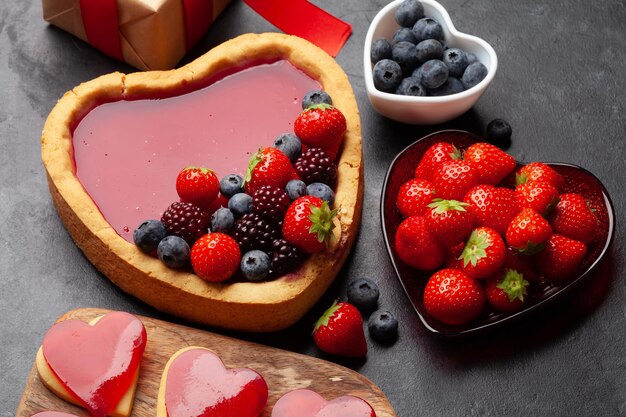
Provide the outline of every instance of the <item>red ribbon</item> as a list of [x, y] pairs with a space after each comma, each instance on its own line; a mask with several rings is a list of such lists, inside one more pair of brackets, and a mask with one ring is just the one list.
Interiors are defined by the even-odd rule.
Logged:
[[243, 0], [253, 9], [271, 23], [286, 33], [304, 38], [318, 46], [332, 56], [336, 56], [350, 35], [352, 30], [350, 25], [305, 0]]
[[84, 29], [89, 43], [107, 55], [123, 61], [118, 24], [117, 4], [116, 0], [79, 0]]
[[[123, 57], [120, 37], [117, 4], [117, 0], [79, 0], [84, 29], [89, 43], [107, 55], [123, 61]], [[205, 33], [213, 21], [213, 0], [183, 0], [185, 20], [186, 50], [190, 49]]]

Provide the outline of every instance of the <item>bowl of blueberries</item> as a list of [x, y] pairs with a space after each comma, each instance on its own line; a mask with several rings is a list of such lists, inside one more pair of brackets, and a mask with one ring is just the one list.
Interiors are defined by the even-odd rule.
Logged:
[[493, 48], [483, 39], [457, 31], [444, 7], [434, 0], [395, 0], [382, 9], [374, 18], [367, 33], [364, 49], [364, 67], [366, 88], [369, 99], [375, 109], [384, 116], [400, 122], [423, 125], [440, 123], [458, 117], [474, 106], [494, 78], [497, 68], [497, 57]]

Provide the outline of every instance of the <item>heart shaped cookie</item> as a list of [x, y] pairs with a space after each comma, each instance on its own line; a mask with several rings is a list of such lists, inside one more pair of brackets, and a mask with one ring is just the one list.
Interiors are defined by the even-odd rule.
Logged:
[[[92, 263], [119, 287], [157, 308], [193, 321], [221, 327], [250, 331], [273, 331], [292, 325], [315, 303], [332, 282], [352, 247], [360, 221], [363, 191], [362, 160], [359, 114], [348, 78], [332, 58], [315, 46], [299, 38], [278, 34], [247, 34], [222, 44], [188, 65], [173, 71], [106, 75], [77, 87], [63, 97], [49, 115], [42, 136], [42, 155], [54, 204], [72, 237]], [[268, 282], [207, 283], [190, 272], [169, 269], [156, 259], [139, 251], [129, 240], [137, 219], [126, 213], [118, 220], [117, 213], [138, 211], [140, 219], [155, 218], [173, 201], [175, 173], [187, 165], [197, 163], [226, 170], [245, 169], [245, 162], [260, 144], [270, 146], [276, 134], [291, 130], [303, 91], [314, 85], [322, 87], [333, 99], [333, 104], [346, 116], [347, 128], [337, 162], [338, 167], [334, 206], [338, 211], [335, 239], [325, 250], [310, 257], [298, 271]], [[253, 106], [255, 112], [221, 111], [231, 106], [235, 96], [260, 105]], [[286, 75], [267, 76], [268, 72], [258, 68], [268, 66], [288, 69]], [[224, 91], [205, 102], [196, 101], [209, 89]], [[251, 94], [260, 89], [259, 85], [269, 85], [272, 94], [258, 94], [258, 99], [250, 100]], [[156, 144], [155, 135], [167, 133], [163, 143]], [[125, 173], [121, 177], [105, 178], [117, 171]], [[125, 145], [110, 139], [121, 135]], [[103, 192], [105, 180], [114, 186]], [[80, 134], [97, 138], [83, 141]], [[248, 132], [239, 136], [234, 133], [242, 129]], [[246, 84], [231, 81], [246, 78]], [[215, 119], [215, 125], [202, 124]], [[163, 177], [168, 185], [160, 186]], [[91, 151], [93, 158], [84, 158]], [[94, 173], [100, 180], [89, 177]]]
[[306, 389], [296, 389], [282, 396], [276, 403], [272, 411], [271, 417], [376, 417], [376, 413], [368, 403], [362, 399], [357, 397], [348, 395], [339, 397], [327, 402], [324, 398], [314, 391]]
[[99, 417], [109, 416], [118, 417], [130, 415], [141, 361], [147, 340], [145, 328], [140, 320], [130, 314], [122, 312], [112, 312], [95, 320], [89, 324], [79, 320], [67, 320], [57, 323], [49, 329], [44, 338], [36, 360], [36, 366], [42, 382], [54, 393], [67, 401], [85, 408], [93, 415]]
[[264, 379], [256, 372], [247, 368], [227, 369], [217, 355], [208, 349], [200, 347], [189, 347], [180, 350], [173, 355], [166, 365], [161, 381], [157, 403], [157, 417], [257, 417], [263, 410], [266, 404], [268, 396], [268, 387]]

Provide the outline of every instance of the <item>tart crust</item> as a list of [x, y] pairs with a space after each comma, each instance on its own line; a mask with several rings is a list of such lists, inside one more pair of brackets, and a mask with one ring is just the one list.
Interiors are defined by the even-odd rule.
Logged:
[[[301, 38], [275, 33], [243, 35], [221, 44], [189, 64], [176, 70], [143, 72], [130, 74], [112, 73], [82, 84], [67, 92], [49, 114], [42, 133], [42, 160], [47, 172], [49, 188], [59, 215], [73, 239], [91, 262], [115, 284], [126, 292], [165, 312], [196, 322], [223, 328], [255, 332], [267, 332], [283, 329], [293, 324], [305, 314], [327, 289], [341, 268], [355, 240], [360, 220], [363, 195], [363, 178], [361, 130], [358, 108], [348, 78], [339, 65], [322, 50]], [[268, 282], [207, 283], [194, 274], [169, 269], [157, 259], [147, 255], [118, 235], [105, 219], [76, 176], [73, 159], [72, 129], [83, 116], [100, 103], [199, 88], [213, 75], [255, 61], [286, 59], [320, 83], [333, 99], [333, 103], [346, 117], [347, 129], [338, 163], [338, 178], [335, 202], [338, 213], [335, 238], [327, 249], [309, 257], [298, 271]]]

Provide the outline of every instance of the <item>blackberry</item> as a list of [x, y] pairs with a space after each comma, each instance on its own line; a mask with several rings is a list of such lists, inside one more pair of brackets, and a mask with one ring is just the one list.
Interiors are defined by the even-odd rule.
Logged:
[[181, 202], [175, 202], [169, 206], [162, 216], [161, 222], [165, 225], [168, 235], [173, 235], [181, 237], [191, 246], [198, 239], [205, 234], [207, 234], [211, 219], [210, 215], [202, 210], [197, 206], [191, 203]]
[[305, 254], [285, 240], [283, 239], [277, 239], [272, 242], [270, 255], [271, 261], [271, 276], [276, 277], [280, 276], [293, 271], [299, 267], [304, 260]]
[[252, 212], [275, 222], [282, 220], [290, 203], [289, 197], [285, 191], [279, 188], [269, 185], [260, 187], [253, 195], [252, 206]]
[[320, 182], [328, 185], [334, 187], [337, 174], [337, 168], [333, 161], [323, 149], [319, 148], [309, 148], [302, 154], [298, 160], [294, 163], [294, 167], [298, 175], [307, 185], [316, 182]]
[[272, 241], [280, 237], [280, 230], [277, 225], [273, 224], [256, 213], [247, 213], [240, 219], [236, 221], [233, 233], [233, 237], [238, 244], [242, 253], [246, 253], [254, 249], [265, 251], [270, 249]]

